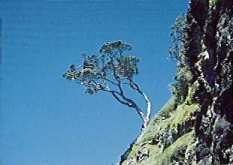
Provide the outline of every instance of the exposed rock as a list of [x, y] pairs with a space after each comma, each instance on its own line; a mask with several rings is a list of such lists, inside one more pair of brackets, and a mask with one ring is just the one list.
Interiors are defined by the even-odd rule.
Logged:
[[139, 162], [143, 161], [144, 160], [148, 159], [149, 155], [149, 149], [145, 147], [140, 148], [137, 152], [136, 157], [136, 161]]
[[[149, 124], [149, 125], [136, 140], [121, 158], [120, 165], [233, 165], [233, 89], [232, 85], [233, 39], [233, 0], [191, 0], [189, 9], [186, 16], [186, 25], [184, 33], [184, 44], [181, 61], [182, 67], [189, 71], [191, 75], [188, 81], [188, 91], [183, 97], [185, 98], [183, 102], [169, 101], [159, 114]], [[185, 74], [185, 71], [178, 74]]]

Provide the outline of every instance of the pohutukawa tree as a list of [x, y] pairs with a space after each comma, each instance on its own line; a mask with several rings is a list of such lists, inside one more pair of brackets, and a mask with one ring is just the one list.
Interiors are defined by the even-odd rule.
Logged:
[[[152, 109], [151, 102], [147, 95], [143, 91], [139, 85], [135, 82], [134, 78], [137, 73], [138, 75], [138, 64], [139, 60], [136, 56], [127, 55], [126, 52], [131, 50], [132, 46], [121, 41], [114, 41], [116, 42], [107, 43], [102, 46], [100, 50], [98, 55], [85, 55], [83, 61], [82, 65], [77, 66], [72, 64], [63, 76], [68, 80], [76, 81], [85, 87], [87, 93], [92, 95], [98, 92], [104, 92], [108, 93], [114, 97], [118, 102], [131, 108], [135, 110], [139, 117], [142, 119], [143, 123], [142, 127], [145, 128], [150, 120], [151, 110]], [[146, 103], [147, 107], [144, 111], [135, 100], [131, 98], [125, 93], [131, 89], [137, 93], [142, 96]]]

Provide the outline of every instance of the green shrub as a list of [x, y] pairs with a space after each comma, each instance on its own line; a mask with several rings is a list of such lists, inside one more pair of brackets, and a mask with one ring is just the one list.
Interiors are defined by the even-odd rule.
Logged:
[[184, 52], [185, 33], [186, 25], [186, 19], [185, 15], [182, 15], [177, 17], [175, 22], [171, 29], [171, 44], [169, 54], [170, 52], [170, 57], [177, 60], [177, 68], [176, 72], [175, 81], [171, 86], [172, 93], [175, 97], [176, 103], [180, 104], [184, 101], [188, 93], [188, 88], [193, 78], [192, 74], [190, 70], [190, 69], [186, 63]]
[[175, 78], [176, 82], [173, 84], [172, 85], [172, 92], [176, 99], [175, 99], [178, 104], [181, 104], [185, 99], [188, 93], [188, 88], [193, 77], [191, 72], [188, 67], [183, 66], [185, 67], [177, 67], [177, 72]]
[[182, 53], [184, 46], [184, 34], [186, 23], [186, 19], [185, 15], [182, 15], [177, 17], [174, 24], [171, 28], [170, 39], [171, 37], [171, 45], [169, 51], [170, 57], [177, 60], [179, 62], [181, 62], [182, 57]]

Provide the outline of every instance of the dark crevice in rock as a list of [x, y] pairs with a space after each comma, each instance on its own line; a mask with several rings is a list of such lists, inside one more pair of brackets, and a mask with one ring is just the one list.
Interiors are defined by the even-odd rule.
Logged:
[[[187, 121], [179, 120], [183, 122], [175, 125], [175, 128], [170, 126], [162, 129], [153, 134], [152, 139], [145, 144], [144, 147], [153, 146], [162, 152], [150, 154], [139, 149], [133, 152], [138, 154], [138, 165], [145, 160], [155, 160], [152, 158], [157, 157], [165, 160], [157, 162], [165, 162], [172, 165], [174, 164], [189, 165], [193, 164], [200, 165], [233, 165], [233, 89], [232, 85], [233, 55], [233, 0], [191, 0], [190, 7], [186, 15], [186, 25], [184, 29], [184, 41], [183, 45], [181, 67], [187, 69], [183, 72], [180, 72], [181, 76], [185, 76], [187, 70], [191, 72], [192, 79], [187, 83], [187, 91], [182, 96], [184, 98], [182, 103], [176, 103], [176, 108], [186, 103], [190, 106], [195, 103], [200, 108], [193, 113], [191, 118], [185, 119]], [[186, 134], [193, 130], [194, 133], [193, 142], [187, 142], [172, 153], [168, 159], [166, 159], [167, 150], [173, 148], [175, 143]], [[130, 165], [123, 162], [128, 159], [128, 154], [132, 149], [133, 143], [122, 158], [121, 165]], [[159, 120], [158, 125], [166, 123], [166, 120]], [[171, 118], [170, 112], [166, 114], [165, 118]], [[189, 89], [194, 90], [191, 96]], [[151, 165], [157, 164], [154, 161]], [[187, 102], [187, 98], [192, 101]], [[188, 112], [188, 108], [183, 110]], [[160, 165], [164, 163], [157, 163]]]

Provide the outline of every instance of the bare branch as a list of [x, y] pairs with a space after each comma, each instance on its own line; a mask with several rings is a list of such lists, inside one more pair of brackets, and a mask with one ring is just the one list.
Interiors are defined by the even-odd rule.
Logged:
[[[128, 106], [128, 107], [132, 107], [131, 103], [129, 102], [122, 101], [118, 96], [117, 94], [119, 93], [115, 92], [111, 92], [113, 97], [115, 98], [121, 103]], [[120, 95], [119, 95], [119, 96], [123, 97]]]
[[[127, 102], [128, 102], [128, 105], [127, 106], [134, 108], [140, 117], [143, 121], [144, 122], [144, 126], [146, 125], [149, 120], [150, 116], [151, 106], [149, 106], [149, 110], [148, 108], [147, 113], [146, 117], [145, 115], [141, 109], [139, 107], [134, 101], [130, 99], [125, 96], [121, 85], [122, 85], [122, 83], [120, 79], [117, 75], [116, 70], [116, 68], [112, 60], [111, 63], [113, 70], [113, 75], [115, 79], [118, 83], [117, 84], [118, 89], [120, 90], [120, 94], [121, 98]], [[135, 83], [131, 83], [131, 80], [129, 85], [137, 91], [142, 95], [143, 95], [143, 93], [140, 89], [138, 85]], [[149, 100], [148, 104], [149, 102], [149, 104], [147, 105], [151, 105]], [[116, 98], [115, 95], [114, 97]]]
[[127, 105], [127, 106], [132, 108], [134, 105], [135, 104], [133, 104], [131, 103], [133, 102], [128, 99], [123, 99], [126, 97], [123, 97], [121, 93], [117, 91], [113, 90], [101, 89], [103, 91], [111, 93], [114, 98], [122, 104]]
[[[112, 90], [100, 89], [103, 91], [111, 93], [114, 98], [119, 102], [122, 104], [126, 105], [131, 108], [134, 108], [135, 109], [137, 113], [143, 121], [145, 123], [147, 120], [144, 113], [143, 112], [139, 107], [134, 101], [130, 99], [125, 96], [124, 95], [123, 93], [116, 91]], [[120, 98], [121, 96], [121, 100]]]
[[[126, 97], [125, 96], [123, 93], [118, 93], [117, 91], [117, 94], [121, 97], [126, 101], [127, 101], [127, 106], [135, 109], [137, 113], [143, 121], [143, 123], [147, 122], [147, 118], [146, 120], [145, 115], [143, 112], [136, 103], [132, 100]], [[115, 95], [114, 92], [113, 95]]]
[[107, 81], [114, 85], [118, 85], [117, 82], [115, 82], [105, 77], [102, 77], [102, 79]]
[[151, 110], [152, 110], [152, 106], [151, 102], [149, 98], [140, 88], [138, 84], [133, 81], [133, 80], [129, 78], [130, 79], [128, 79], [130, 83], [129, 83], [131, 88], [134, 90], [136, 90], [139, 94], [143, 96], [147, 104], [147, 110], [146, 119], [149, 120], [150, 120]]
[[139, 94], [143, 95], [143, 92], [140, 88], [138, 84], [134, 82], [131, 78], [128, 78], [130, 87], [134, 90], [136, 90]]

